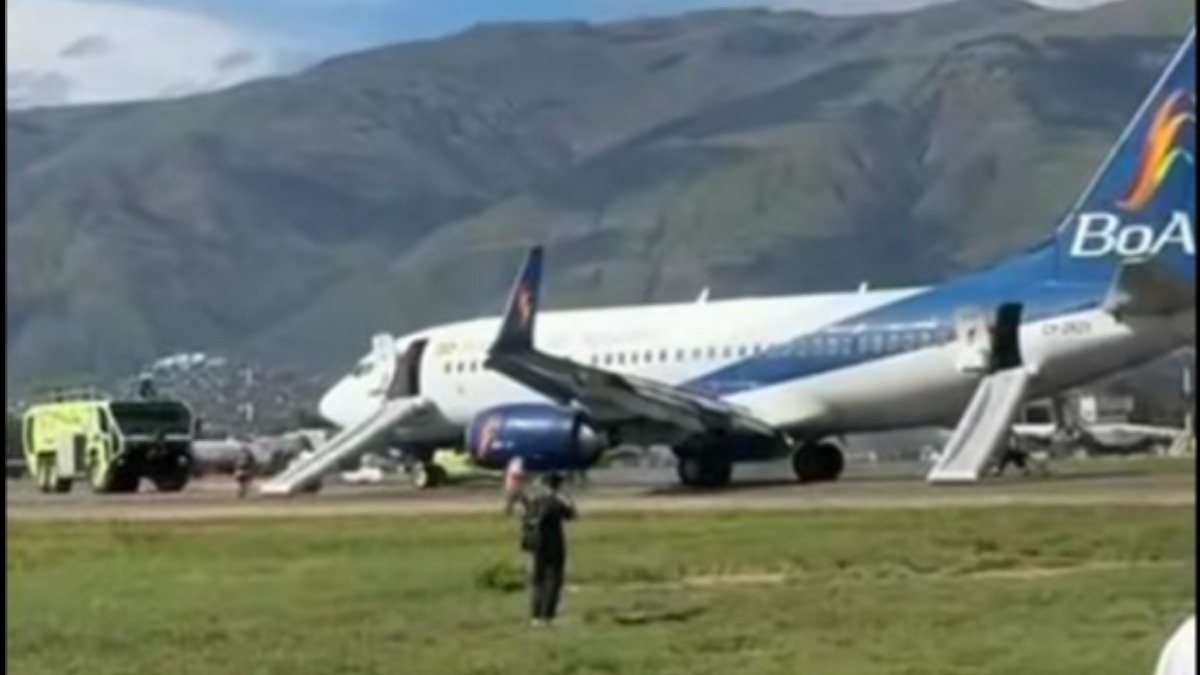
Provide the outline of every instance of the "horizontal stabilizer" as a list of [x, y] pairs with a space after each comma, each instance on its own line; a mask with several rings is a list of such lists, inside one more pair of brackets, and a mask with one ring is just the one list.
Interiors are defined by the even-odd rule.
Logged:
[[1106, 303], [1106, 309], [1115, 315], [1128, 316], [1171, 316], [1195, 307], [1195, 289], [1192, 284], [1167, 270], [1152, 260], [1128, 261], [1120, 267]]

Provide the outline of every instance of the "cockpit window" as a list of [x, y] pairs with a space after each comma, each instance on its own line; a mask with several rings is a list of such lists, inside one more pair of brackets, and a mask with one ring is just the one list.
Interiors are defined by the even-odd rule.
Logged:
[[365, 360], [358, 363], [352, 371], [352, 377], [360, 378], [368, 374], [372, 371], [374, 363], [370, 360]]

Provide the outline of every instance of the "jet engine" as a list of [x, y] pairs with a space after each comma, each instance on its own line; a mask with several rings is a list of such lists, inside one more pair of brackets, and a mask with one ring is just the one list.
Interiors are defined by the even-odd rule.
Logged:
[[535, 472], [584, 470], [592, 466], [607, 447], [602, 436], [589, 426], [581, 413], [567, 408], [544, 404], [502, 405], [478, 414], [468, 428], [466, 436], [466, 448], [477, 465], [491, 469], [504, 469], [514, 458], [520, 458], [524, 463], [525, 470]]

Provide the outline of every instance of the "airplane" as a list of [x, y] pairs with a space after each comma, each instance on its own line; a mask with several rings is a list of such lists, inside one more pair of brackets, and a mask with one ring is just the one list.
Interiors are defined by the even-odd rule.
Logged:
[[442, 325], [395, 338], [383, 336], [357, 367], [322, 396], [320, 414], [345, 429], [363, 424], [391, 400], [407, 400], [420, 410], [392, 428], [390, 441], [431, 468], [433, 449], [455, 444], [478, 466], [501, 471], [518, 457], [530, 472], [581, 470], [594, 465], [608, 449], [621, 445], [670, 446], [678, 459], [678, 478], [686, 487], [713, 488], [731, 483], [734, 464], [790, 457], [797, 479], [804, 483], [838, 480], [844, 470], [844, 435], [943, 425], [957, 419], [988, 372], [1019, 360], [1032, 374], [1030, 398], [1043, 398], [1155, 360], [1195, 341], [1195, 31], [1194, 26], [1088, 187], [1045, 241], [997, 264], [932, 287], [879, 290], [865, 286], [849, 293], [715, 300], [702, 295], [701, 302], [541, 312], [544, 250], [533, 246], [517, 278], [503, 316]]

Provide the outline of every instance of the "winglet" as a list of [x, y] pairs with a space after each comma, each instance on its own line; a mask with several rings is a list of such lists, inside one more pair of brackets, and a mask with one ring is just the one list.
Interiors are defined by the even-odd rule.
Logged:
[[490, 350], [492, 354], [513, 353], [533, 350], [533, 334], [539, 302], [544, 253], [543, 248], [539, 245], [531, 249], [514, 284], [501, 325], [500, 332]]

